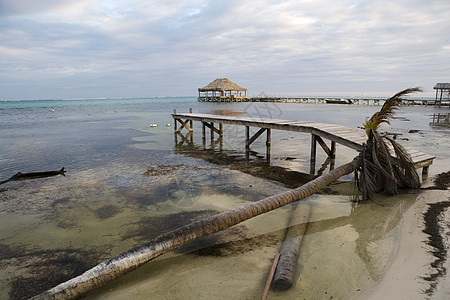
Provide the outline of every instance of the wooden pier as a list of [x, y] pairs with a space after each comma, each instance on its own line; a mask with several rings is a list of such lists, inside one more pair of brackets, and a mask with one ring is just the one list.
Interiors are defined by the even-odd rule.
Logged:
[[[216, 133], [221, 139], [223, 136], [223, 124], [240, 125], [245, 126], [245, 147], [248, 151], [251, 144], [262, 135], [266, 132], [266, 149], [268, 156], [270, 152], [271, 134], [271, 130], [278, 130], [302, 132], [311, 134], [311, 172], [314, 172], [316, 157], [317, 143], [323, 149], [330, 159], [334, 159], [336, 154], [336, 143], [340, 144], [360, 152], [363, 148], [363, 143], [367, 141], [367, 136], [363, 130], [355, 130], [341, 125], [276, 119], [255, 118], [240, 116], [229, 116], [193, 113], [191, 108], [189, 113], [183, 114], [177, 113], [175, 109], [172, 115], [175, 122], [174, 130], [175, 134], [179, 134], [184, 129], [188, 129], [188, 135], [184, 138], [188, 137], [192, 138], [193, 126], [193, 121], [198, 121], [202, 123], [202, 132], [203, 142], [206, 138], [206, 128], [209, 128], [212, 141]], [[435, 157], [425, 153], [411, 149], [407, 149], [414, 163], [416, 169], [422, 168], [422, 173], [424, 177], [428, 174], [428, 167], [432, 164]], [[254, 135], [250, 136], [250, 127], [260, 128]], [[324, 139], [331, 141], [330, 146], [328, 146]]]
[[442, 125], [443, 126], [449, 126], [450, 124], [450, 113], [444, 114], [438, 113], [434, 113], [432, 116], [432, 122], [430, 122], [430, 125], [434, 125], [438, 126]]

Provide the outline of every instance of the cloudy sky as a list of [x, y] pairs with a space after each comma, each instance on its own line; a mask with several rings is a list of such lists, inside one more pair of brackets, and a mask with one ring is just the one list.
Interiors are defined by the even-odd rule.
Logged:
[[226, 77], [249, 89], [249, 95], [257, 95], [262, 91], [280, 96], [325, 95], [390, 95], [404, 88], [415, 86], [422, 86], [427, 95], [434, 95], [433, 87], [436, 82], [450, 82], [450, 0], [318, 0], [254, 1], [232, 0], [217, 1], [185, 0], [0, 0], [0, 100], [110, 97], [195, 96], [198, 89], [216, 78]]

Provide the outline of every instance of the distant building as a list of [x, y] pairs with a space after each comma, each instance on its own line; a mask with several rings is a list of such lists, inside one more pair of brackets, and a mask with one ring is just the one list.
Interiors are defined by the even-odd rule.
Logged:
[[213, 81], [206, 86], [198, 89], [198, 101], [217, 102], [224, 101], [222, 102], [233, 101], [241, 101], [247, 97], [247, 89], [240, 86], [234, 83], [227, 78], [221, 78]]
[[437, 83], [434, 87], [434, 88], [436, 91], [435, 105], [441, 105], [443, 98], [448, 101], [450, 97], [450, 83]]

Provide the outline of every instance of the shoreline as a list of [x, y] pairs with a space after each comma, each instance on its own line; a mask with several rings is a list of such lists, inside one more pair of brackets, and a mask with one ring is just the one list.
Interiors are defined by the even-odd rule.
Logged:
[[[368, 294], [368, 299], [447, 299], [450, 295], [450, 275], [446, 271], [446, 266], [450, 266], [449, 255], [445, 249], [450, 249], [450, 241], [448, 237], [450, 229], [450, 209], [448, 209], [450, 201], [450, 190], [425, 190], [408, 210], [403, 217], [399, 244], [397, 254], [388, 270], [372, 293]], [[440, 259], [437, 254], [436, 240], [442, 241], [444, 250]], [[435, 228], [432, 233], [428, 229], [431, 220], [435, 220], [439, 228]], [[441, 206], [440, 210], [432, 209], [433, 205]]]

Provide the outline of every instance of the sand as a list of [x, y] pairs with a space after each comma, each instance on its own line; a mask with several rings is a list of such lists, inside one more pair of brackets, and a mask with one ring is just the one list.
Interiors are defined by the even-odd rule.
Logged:
[[[392, 264], [381, 281], [368, 299], [450, 299], [450, 274], [443, 274], [430, 281], [424, 279], [433, 274], [438, 274], [437, 270], [430, 265], [436, 261], [436, 257], [430, 252], [436, 249], [427, 243], [430, 236], [424, 232], [425, 226], [425, 220], [424, 215], [433, 203], [444, 204], [450, 201], [450, 190], [426, 190], [408, 210], [403, 217], [400, 239], [399, 243], [398, 252]], [[450, 230], [450, 211], [448, 207], [438, 216], [438, 222], [445, 252], [450, 248], [449, 232]], [[450, 265], [448, 257], [448, 252], [442, 263], [441, 267], [448, 269]]]

